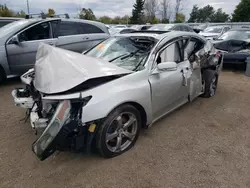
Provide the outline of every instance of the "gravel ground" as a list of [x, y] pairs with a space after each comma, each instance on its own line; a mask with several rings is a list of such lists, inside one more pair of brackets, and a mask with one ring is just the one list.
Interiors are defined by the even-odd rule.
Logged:
[[112, 159], [104, 159], [94, 154], [89, 156], [65, 152], [58, 153], [41, 163], [31, 151], [31, 144], [36, 138], [28, 123], [19, 122], [24, 116], [24, 110], [14, 106], [10, 93], [13, 88], [20, 85], [20, 81], [12, 80], [0, 88], [0, 187], [21, 188], [37, 187], [42, 188], [61, 188], [65, 187], [74, 188], [92, 188], [96, 187], [117, 188], [133, 187], [144, 188], [165, 187], [177, 188], [188, 187], [192, 188], [221, 187], [225, 188], [250, 187], [250, 117], [250, 79], [241, 73], [223, 72], [220, 78], [218, 91], [215, 97], [208, 99], [199, 98], [192, 103], [186, 105], [159, 121], [149, 129], [142, 132], [134, 148], [120, 156]]

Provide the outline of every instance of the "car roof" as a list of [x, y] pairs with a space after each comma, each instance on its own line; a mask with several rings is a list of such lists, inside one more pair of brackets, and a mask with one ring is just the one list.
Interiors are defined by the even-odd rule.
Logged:
[[154, 38], [158, 40], [160, 40], [167, 37], [168, 38], [170, 39], [176, 37], [188, 36], [192, 36], [200, 39], [205, 41], [206, 39], [204, 37], [193, 32], [177, 31], [168, 31], [160, 33], [159, 31], [154, 32], [150, 31], [149, 32], [141, 31], [143, 32], [138, 31], [140, 32], [131, 33], [121, 34], [117, 34], [113, 36], [118, 36], [135, 37], [139, 36], [140, 37], [150, 37]]
[[21, 20], [25, 18], [12, 17], [0, 17], [0, 21], [3, 20]]
[[229, 25], [219, 25], [215, 26], [209, 26], [206, 28], [217, 28], [230, 27]]
[[231, 31], [250, 31], [250, 27], [248, 28], [235, 28], [229, 30]]

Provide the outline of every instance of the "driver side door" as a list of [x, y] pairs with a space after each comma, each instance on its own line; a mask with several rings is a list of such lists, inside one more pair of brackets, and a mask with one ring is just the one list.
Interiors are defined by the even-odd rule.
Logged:
[[27, 71], [28, 69], [33, 68], [34, 65], [36, 60], [36, 54], [38, 47], [41, 43], [45, 43], [51, 45], [55, 45], [57, 39], [53, 39], [51, 27], [50, 22], [46, 21], [48, 22], [44, 22], [33, 25], [23, 30], [16, 35], [18, 40], [20, 41], [16, 42], [11, 41], [13, 40], [8, 41], [7, 45], [6, 46], [9, 64], [12, 74], [21, 74]]
[[[149, 78], [150, 86], [151, 84], [152, 100], [153, 117], [155, 121], [156, 120], [161, 117], [175, 109], [188, 101], [189, 90], [188, 87], [188, 77], [190, 77], [190, 63], [188, 60], [184, 60], [183, 39], [181, 40], [177, 40], [169, 44], [168, 44], [159, 51], [156, 57], [156, 61], [153, 67], [152, 73]], [[175, 62], [176, 64], [176, 69], [167, 70], [163, 71], [159, 71], [157, 67], [159, 63], [165, 63], [170, 62], [168, 63]]]

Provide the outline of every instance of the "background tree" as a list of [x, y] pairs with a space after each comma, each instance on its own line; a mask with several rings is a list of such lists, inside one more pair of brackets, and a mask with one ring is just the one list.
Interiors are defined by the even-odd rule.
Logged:
[[3, 17], [13, 17], [14, 16], [14, 12], [7, 7], [6, 4], [2, 5], [1, 3], [0, 5], [0, 16]]
[[225, 22], [229, 20], [229, 15], [224, 12], [223, 12], [221, 8], [219, 8], [215, 13], [213, 16], [211, 21], [214, 22]]
[[145, 4], [144, 5], [145, 9], [146, 21], [152, 23], [156, 21], [156, 14], [158, 6], [158, 0], [145, 0]]
[[209, 5], [208, 5], [204, 7], [199, 9], [198, 15], [197, 22], [211, 22], [213, 18], [215, 11], [213, 7]]
[[49, 8], [47, 13], [46, 14], [47, 17], [50, 17], [55, 15], [55, 13], [54, 9]]
[[25, 18], [26, 14], [22, 9], [21, 11], [16, 13], [15, 17]]
[[162, 15], [162, 21], [160, 22], [165, 23], [169, 23], [170, 18], [171, 14], [170, 9], [170, 1], [168, 0], [162, 0], [160, 4], [160, 11]]
[[184, 23], [185, 21], [185, 15], [181, 13], [179, 13], [176, 15], [175, 22], [176, 23]]
[[113, 19], [107, 16], [103, 16], [99, 18], [99, 21], [106, 24], [111, 24], [112, 20]]
[[81, 19], [92, 20], [96, 20], [96, 18], [93, 12], [89, 7], [89, 9], [83, 8], [82, 9], [79, 15], [80, 20]]
[[232, 21], [235, 22], [245, 22], [250, 21], [250, 0], [241, 0], [241, 1], [236, 7], [232, 16]]
[[176, 0], [175, 11], [175, 20], [178, 20], [176, 19], [177, 17], [177, 16], [180, 12], [182, 8], [182, 4], [184, 0]]
[[144, 5], [145, 1], [143, 0], [136, 0], [135, 4], [132, 6], [134, 7], [132, 11], [132, 17], [130, 19], [131, 24], [141, 24], [143, 23], [144, 9]]
[[196, 23], [198, 19], [199, 15], [199, 7], [197, 5], [193, 5], [192, 12], [191, 10], [190, 16], [188, 22], [192, 23]]

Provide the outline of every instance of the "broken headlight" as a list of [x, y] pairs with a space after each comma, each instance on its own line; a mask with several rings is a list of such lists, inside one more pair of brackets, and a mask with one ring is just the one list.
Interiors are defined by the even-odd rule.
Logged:
[[[71, 107], [71, 104], [69, 100], [65, 100], [61, 102], [58, 104], [56, 111], [49, 124], [46, 128], [42, 135], [41, 134], [40, 138], [33, 143], [32, 148], [35, 154], [42, 160], [53, 153], [55, 148], [56, 147], [48, 147], [54, 144], [53, 143], [53, 142], [56, 136], [61, 129], [64, 124], [68, 122], [66, 121], [69, 120]], [[44, 152], [46, 153], [44, 156]]]
[[[32, 149], [37, 156], [42, 160], [46, 159], [49, 156], [55, 151], [58, 144], [60, 144], [60, 139], [58, 136], [57, 138], [58, 134], [62, 129], [62, 127], [66, 124], [70, 123], [74, 117], [72, 117], [75, 112], [74, 112], [76, 107], [79, 109], [86, 105], [91, 98], [91, 96], [85, 98], [76, 100], [66, 100], [59, 102], [52, 117], [48, 125], [40, 137], [33, 143], [32, 148]], [[47, 103], [45, 108], [51, 109], [50, 105]]]

